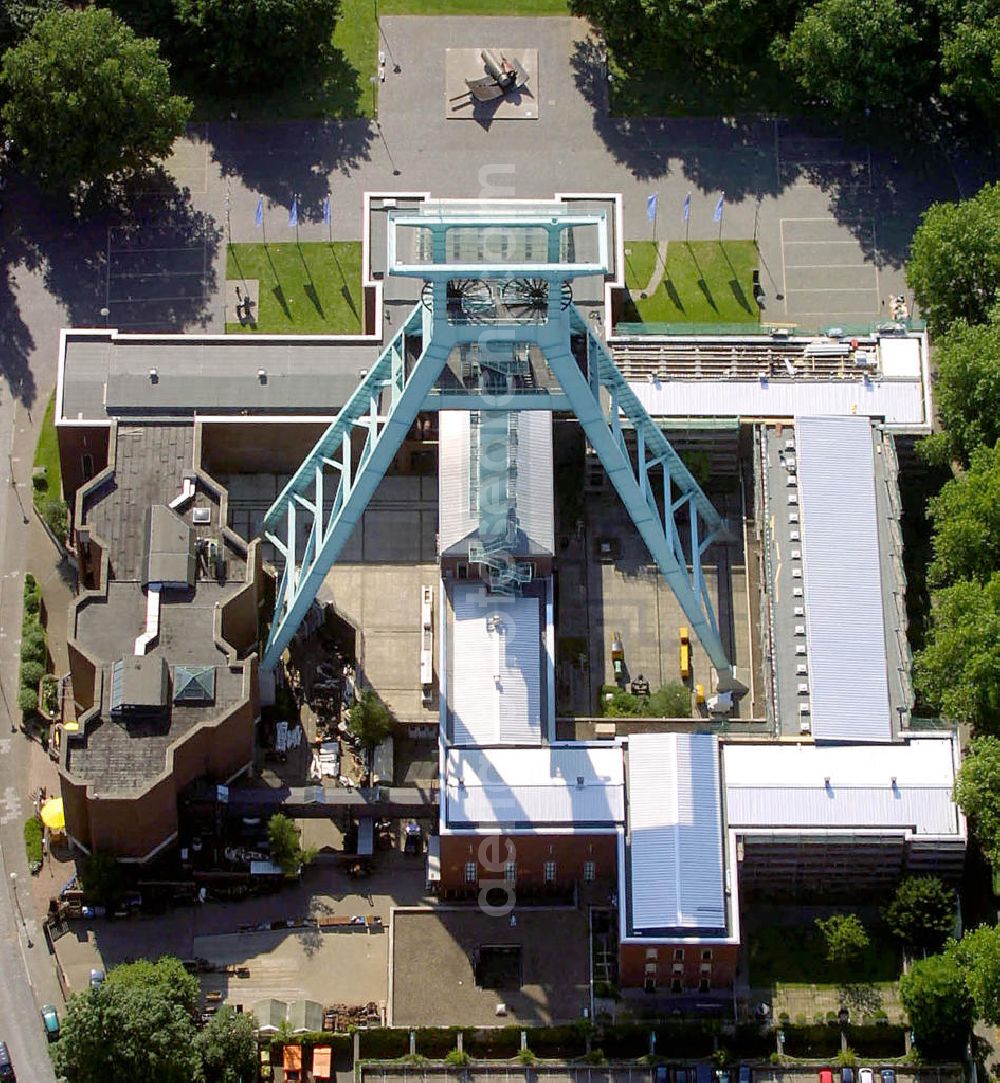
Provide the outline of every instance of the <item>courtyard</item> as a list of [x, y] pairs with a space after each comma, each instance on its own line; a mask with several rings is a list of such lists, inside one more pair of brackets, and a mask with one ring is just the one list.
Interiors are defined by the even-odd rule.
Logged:
[[[549, 1024], [581, 1018], [589, 1002], [587, 913], [577, 908], [529, 908], [516, 910], [514, 922], [509, 914], [493, 917], [478, 909], [442, 909], [399, 909], [393, 915], [391, 932], [392, 954], [391, 1022], [397, 1026], [488, 1025], [499, 1023]], [[490, 986], [476, 985], [477, 966], [483, 948], [514, 948], [509, 957], [519, 959], [519, 976], [515, 979], [513, 969], [500, 962], [488, 973], [479, 970], [480, 979], [492, 982]], [[498, 1004], [505, 1005], [505, 1014], [498, 1018]]]

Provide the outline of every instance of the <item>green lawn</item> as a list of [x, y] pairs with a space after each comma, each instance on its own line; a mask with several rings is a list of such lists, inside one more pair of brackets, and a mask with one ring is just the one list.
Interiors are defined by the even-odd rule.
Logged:
[[57, 434], [54, 422], [55, 404], [55, 391], [53, 391], [46, 408], [32, 466], [43, 466], [46, 470], [45, 483], [33, 482], [33, 498], [36, 505], [40, 507], [47, 502], [61, 499], [62, 495], [61, 470]]
[[[331, 49], [324, 63], [317, 67], [302, 68], [272, 90], [243, 99], [203, 94], [181, 82], [180, 87], [195, 100], [195, 119], [208, 120], [226, 118], [234, 106], [242, 120], [283, 120], [320, 118], [345, 119], [374, 116], [371, 76], [376, 73], [379, 38], [375, 16], [376, 3], [380, 15], [565, 15], [569, 13], [567, 0], [399, 0], [341, 0], [340, 15], [332, 37]], [[432, 62], [443, 64], [443, 56]], [[391, 69], [392, 57], [386, 55]]]
[[901, 955], [898, 947], [885, 931], [868, 926], [867, 930], [871, 939], [870, 947], [858, 961], [846, 965], [831, 963], [826, 957], [826, 941], [814, 924], [802, 925], [770, 925], [754, 931], [749, 935], [749, 981], [754, 986], [760, 987], [780, 984], [824, 984], [892, 982], [898, 979], [901, 968]]
[[753, 241], [722, 241], [672, 242], [667, 245], [666, 271], [658, 287], [646, 298], [641, 297], [650, 281], [659, 258], [655, 244], [650, 241], [626, 242], [626, 284], [631, 292], [632, 306], [623, 316], [623, 322], [665, 323], [746, 323], [759, 321], [759, 309], [753, 299], [752, 273], [758, 264], [757, 248]]
[[[260, 295], [256, 332], [268, 333], [353, 334], [362, 331], [361, 246], [359, 242], [314, 243], [242, 244], [229, 245], [227, 253], [227, 279], [255, 279], [259, 281]], [[247, 332], [250, 328], [226, 323], [228, 332]]]

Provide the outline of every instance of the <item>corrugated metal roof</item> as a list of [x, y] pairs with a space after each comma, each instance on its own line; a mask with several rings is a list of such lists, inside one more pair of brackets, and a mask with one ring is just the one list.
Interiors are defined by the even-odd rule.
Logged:
[[834, 746], [763, 744], [725, 744], [723, 754], [729, 827], [768, 830], [804, 828], [911, 829], [917, 834], [954, 835], [960, 833], [957, 810], [952, 799], [955, 753], [952, 737], [916, 739], [907, 743], [879, 746]]
[[724, 888], [723, 842], [718, 747], [716, 738], [710, 735], [660, 733], [629, 736], [628, 747], [629, 838], [628, 849], [630, 928], [634, 931], [663, 929], [714, 930], [726, 928]]
[[449, 666], [449, 708], [453, 743], [483, 745], [503, 743], [518, 744], [539, 744], [541, 739], [541, 652], [539, 599], [529, 596], [489, 596], [484, 588], [472, 583], [453, 583], [450, 590], [452, 609]]
[[[441, 411], [439, 418], [439, 549], [442, 554], [455, 555], [467, 553], [469, 540], [478, 538], [484, 502], [495, 515], [510, 505], [517, 531], [516, 541], [510, 548], [515, 555], [551, 555], [554, 551], [552, 440], [551, 413], [544, 411], [528, 411], [510, 415], [483, 414], [478, 425], [470, 425], [470, 411]], [[513, 418], [514, 436], [507, 436], [508, 418]], [[484, 443], [469, 454], [473, 438]]]
[[450, 748], [447, 753], [445, 779], [446, 824], [454, 829], [476, 825], [613, 827], [624, 820], [624, 770], [622, 748], [608, 744], [597, 746], [580, 744], [571, 746], [551, 745], [540, 748]]
[[630, 386], [652, 417], [703, 416], [766, 417], [791, 417], [797, 414], [835, 415], [859, 415], [883, 418], [891, 426], [906, 429], [924, 426], [923, 392], [920, 381], [809, 380], [796, 378], [792, 380], [773, 380], [763, 383], [759, 380], [668, 380], [655, 384], [644, 381], [630, 382]]
[[892, 738], [875, 487], [875, 467], [872, 428], [867, 418], [806, 418], [794, 420], [798, 469], [812, 733], [817, 740], [880, 742]]

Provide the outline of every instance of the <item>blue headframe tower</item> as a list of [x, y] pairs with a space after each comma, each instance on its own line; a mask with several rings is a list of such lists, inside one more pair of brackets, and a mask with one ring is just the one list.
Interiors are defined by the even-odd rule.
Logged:
[[[717, 672], [720, 691], [738, 688], [702, 571], [702, 556], [724, 528], [717, 511], [628, 385], [592, 324], [573, 303], [573, 281], [609, 273], [609, 226], [605, 211], [578, 211], [563, 203], [477, 205], [437, 203], [387, 211], [387, 274], [423, 280], [421, 298], [265, 516], [264, 533], [284, 562], [261, 667], [275, 668], [416, 419], [422, 411], [455, 409], [480, 412], [485, 419], [529, 409], [573, 413]], [[543, 382], [525, 377], [526, 358], [543, 359], [549, 377]], [[477, 556], [489, 572], [504, 554], [488, 540]], [[500, 589], [517, 589], [518, 566], [494, 579]], [[628, 427], [635, 431], [635, 459], [625, 440]]]

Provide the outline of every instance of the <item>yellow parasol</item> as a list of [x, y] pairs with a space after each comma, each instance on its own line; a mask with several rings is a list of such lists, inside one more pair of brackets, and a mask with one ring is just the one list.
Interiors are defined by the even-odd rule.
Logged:
[[45, 802], [41, 808], [40, 815], [43, 823], [50, 831], [58, 833], [65, 830], [65, 818], [63, 802], [62, 798], [51, 798]]

